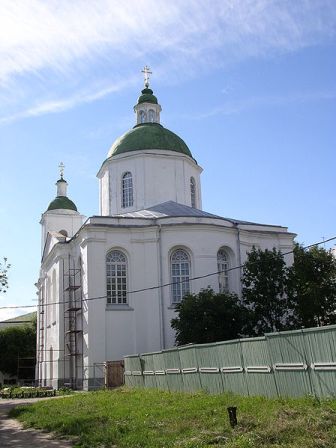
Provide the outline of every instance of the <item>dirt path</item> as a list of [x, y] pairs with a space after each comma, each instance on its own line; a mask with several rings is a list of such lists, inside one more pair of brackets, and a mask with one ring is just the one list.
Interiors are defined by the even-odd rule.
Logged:
[[[50, 434], [31, 429], [22, 429], [21, 425], [18, 421], [7, 417], [9, 411], [16, 406], [22, 404], [28, 404], [42, 400], [40, 399], [28, 399], [30, 400], [20, 399], [10, 400], [4, 399], [0, 399], [0, 447], [4, 448], [69, 448], [73, 445], [69, 442], [56, 440], [52, 438]], [[48, 398], [52, 400], [56, 398]]]

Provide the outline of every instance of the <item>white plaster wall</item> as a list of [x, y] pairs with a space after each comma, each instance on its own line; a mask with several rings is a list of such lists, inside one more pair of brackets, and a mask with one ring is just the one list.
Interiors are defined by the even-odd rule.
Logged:
[[[57, 282], [55, 295], [62, 301], [62, 259], [66, 259], [69, 252], [74, 259], [82, 258], [83, 276], [84, 320], [83, 324], [84, 342], [84, 365], [87, 378], [93, 378], [94, 374], [93, 364], [106, 361], [121, 359], [124, 355], [129, 354], [160, 350], [174, 345], [174, 333], [169, 324], [175, 313], [171, 300], [171, 291], [169, 286], [128, 295], [128, 309], [106, 304], [106, 268], [105, 261], [107, 252], [112, 249], [124, 251], [128, 261], [128, 288], [129, 292], [170, 282], [170, 256], [173, 250], [179, 247], [185, 248], [189, 253], [191, 261], [191, 278], [217, 272], [217, 252], [223, 246], [229, 255], [231, 267], [245, 261], [248, 252], [254, 245], [263, 249], [276, 247], [284, 252], [292, 249], [293, 235], [282, 229], [253, 226], [247, 231], [243, 225], [239, 232], [239, 240], [237, 227], [226, 221], [195, 218], [169, 218], [153, 221], [152, 225], [146, 225], [149, 221], [138, 219], [121, 221], [117, 226], [115, 218], [92, 218], [95, 226], [88, 224], [82, 229], [78, 237], [69, 244], [59, 244], [44, 263], [43, 272], [40, 282], [46, 286], [49, 278], [56, 274]], [[56, 311], [56, 323], [50, 322], [46, 337], [46, 348], [62, 348], [64, 331], [63, 322], [63, 306], [59, 305]], [[191, 282], [191, 292], [198, 293], [201, 288], [211, 287], [218, 292], [218, 281], [217, 274], [209, 277]], [[240, 269], [230, 272], [230, 290], [240, 293]], [[50, 369], [45, 362], [44, 376], [50, 375]], [[61, 361], [58, 370], [58, 376], [62, 377]], [[85, 300], [99, 297], [103, 299]], [[97, 226], [99, 219], [103, 224]], [[54, 366], [54, 377], [57, 372]], [[291, 255], [287, 261], [291, 263]]]
[[[147, 151], [136, 151], [113, 157], [107, 160], [98, 174], [101, 186], [100, 191], [102, 195], [100, 199], [102, 215], [109, 215], [125, 213], [146, 208], [171, 200], [191, 207], [190, 182], [190, 177], [194, 177], [196, 184], [196, 196], [197, 208], [201, 209], [202, 203], [200, 176], [202, 169], [190, 157], [171, 151], [149, 150]], [[127, 171], [131, 172], [133, 180], [134, 202], [133, 207], [121, 208], [122, 176]]]
[[58, 211], [48, 211], [43, 214], [40, 222], [42, 231], [41, 240], [41, 253], [43, 253], [44, 248], [48, 233], [54, 231], [58, 232], [61, 230], [66, 230], [69, 237], [72, 237], [79, 229], [82, 225], [84, 221], [85, 217], [77, 212], [69, 210], [62, 210], [62, 212]]

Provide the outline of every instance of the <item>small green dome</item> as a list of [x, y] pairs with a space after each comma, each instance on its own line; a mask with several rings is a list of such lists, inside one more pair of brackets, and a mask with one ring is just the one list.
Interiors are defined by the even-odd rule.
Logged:
[[47, 211], [61, 209], [65, 209], [70, 210], [77, 211], [77, 208], [73, 201], [71, 201], [68, 197], [64, 196], [57, 196], [49, 205]]
[[158, 101], [155, 95], [153, 95], [153, 91], [151, 89], [147, 88], [146, 88], [141, 91], [142, 94], [139, 97], [137, 103], [137, 104], [144, 103], [148, 102], [146, 103], [158, 104]]
[[109, 150], [108, 157], [110, 157], [132, 151], [155, 149], [164, 150], [168, 150], [184, 154], [190, 157], [193, 157], [188, 147], [182, 139], [174, 133], [158, 123], [143, 123], [137, 125], [117, 139]]

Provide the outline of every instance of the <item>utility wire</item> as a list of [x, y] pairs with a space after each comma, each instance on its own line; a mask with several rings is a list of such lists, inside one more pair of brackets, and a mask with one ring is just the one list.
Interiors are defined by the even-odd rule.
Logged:
[[[157, 285], [150, 287], [128, 291], [127, 290], [127, 295], [134, 294], [147, 291], [160, 289], [169, 286], [183, 283], [201, 279], [220, 274], [220, 273], [232, 271], [243, 268], [245, 264], [241, 264], [227, 269], [224, 271], [218, 271], [199, 276], [197, 276], [187, 279], [174, 282], [170, 282], [162, 285]], [[81, 302], [81, 301], [86, 302], [95, 300], [106, 299], [108, 295], [103, 295], [105, 296], [91, 297], [92, 298], [75, 299], [72, 301], [65, 301], [53, 302], [41, 304], [41, 308], [48, 306], [55, 305], [72, 303]], [[307, 249], [335, 240], [336, 236], [311, 244], [303, 247], [303, 249]], [[37, 304], [35, 305], [9, 306], [0, 307], [0, 310], [5, 309], [13, 309], [30, 308], [34, 308], [38, 306]], [[294, 249], [287, 252], [283, 252], [282, 255], [285, 256], [294, 253]], [[252, 263], [258, 263], [259, 261], [258, 259]]]

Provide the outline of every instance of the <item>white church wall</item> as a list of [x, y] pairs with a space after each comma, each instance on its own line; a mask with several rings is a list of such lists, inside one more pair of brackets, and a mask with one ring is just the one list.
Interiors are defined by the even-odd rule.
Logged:
[[62, 230], [66, 231], [68, 236], [71, 237], [75, 235], [75, 234], [83, 224], [85, 217], [74, 211], [70, 210], [62, 210], [62, 213], [58, 210], [53, 210], [45, 212], [43, 215], [40, 222], [42, 226], [42, 236], [41, 247], [42, 255], [44, 249], [48, 233], [49, 232], [58, 232]]
[[[203, 169], [187, 156], [169, 151], [162, 151], [148, 150], [145, 154], [141, 151], [132, 153], [132, 158], [129, 154], [116, 156], [106, 161], [99, 173], [101, 197], [101, 208], [103, 216], [129, 212], [146, 208], [171, 200], [191, 207], [190, 184], [190, 177], [194, 177], [196, 184], [197, 207], [201, 209], [201, 193], [200, 174]], [[134, 206], [122, 208], [122, 176], [127, 172], [131, 172], [132, 176], [134, 197]]]

